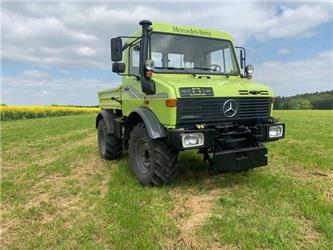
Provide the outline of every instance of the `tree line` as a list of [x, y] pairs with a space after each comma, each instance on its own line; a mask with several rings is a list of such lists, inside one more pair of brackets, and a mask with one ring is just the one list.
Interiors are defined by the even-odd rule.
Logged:
[[294, 96], [286, 97], [281, 97], [279, 96], [275, 98], [274, 110], [275, 109], [279, 110], [281, 109], [286, 110], [290, 109], [294, 110], [301, 109], [316, 109], [329, 110], [333, 110], [333, 90], [329, 91], [311, 93], [299, 94]]

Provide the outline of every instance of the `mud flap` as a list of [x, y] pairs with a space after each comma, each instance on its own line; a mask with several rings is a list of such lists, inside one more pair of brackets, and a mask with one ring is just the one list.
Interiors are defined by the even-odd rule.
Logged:
[[267, 148], [262, 146], [258, 147], [254, 147], [236, 150], [230, 150], [216, 153], [212, 159], [209, 168], [209, 172], [212, 174], [232, 172], [238, 172], [258, 167], [267, 165]]

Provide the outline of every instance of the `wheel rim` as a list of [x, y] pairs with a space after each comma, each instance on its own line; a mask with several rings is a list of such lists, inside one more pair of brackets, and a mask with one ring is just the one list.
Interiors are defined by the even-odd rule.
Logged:
[[145, 139], [141, 138], [136, 141], [135, 146], [136, 161], [138, 168], [139, 171], [143, 174], [147, 174], [150, 172], [151, 166], [151, 153], [150, 148], [148, 143]]
[[106, 150], [106, 142], [105, 133], [103, 129], [99, 129], [98, 134], [98, 138], [99, 148], [101, 155], [104, 155]]

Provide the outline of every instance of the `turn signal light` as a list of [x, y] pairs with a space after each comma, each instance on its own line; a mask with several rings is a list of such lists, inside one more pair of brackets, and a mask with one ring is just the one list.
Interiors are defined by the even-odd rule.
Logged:
[[146, 75], [147, 78], [151, 78], [153, 74], [153, 71], [146, 71], [145, 75]]
[[166, 99], [165, 104], [167, 107], [176, 107], [177, 101], [176, 99]]

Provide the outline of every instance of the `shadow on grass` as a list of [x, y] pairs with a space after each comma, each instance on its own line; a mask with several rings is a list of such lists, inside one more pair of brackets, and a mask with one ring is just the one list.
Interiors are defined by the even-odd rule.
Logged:
[[201, 190], [209, 190], [214, 189], [220, 187], [229, 187], [234, 185], [238, 186], [245, 182], [247, 182], [244, 177], [247, 177], [251, 174], [252, 170], [244, 172], [235, 173], [209, 174], [208, 167], [208, 163], [203, 162], [203, 156], [194, 151], [187, 151], [181, 153], [178, 158], [178, 175], [176, 179], [171, 183], [170, 187], [180, 187], [195, 188]]
[[[254, 170], [250, 170], [246, 172], [232, 173], [216, 174], [210, 175], [208, 169], [208, 164], [203, 161], [203, 156], [195, 151], [187, 151], [179, 153], [177, 164], [177, 177], [165, 188], [188, 188], [200, 190], [211, 190], [217, 188], [223, 188], [235, 186], [239, 186], [247, 183], [247, 179], [251, 174]], [[121, 172], [129, 178], [135, 179], [130, 170], [128, 154], [127, 152], [122, 155], [121, 159], [115, 160], [108, 162], [107, 166], [111, 171], [114, 167], [114, 165], [118, 165]], [[137, 181], [133, 182], [140, 185]]]

